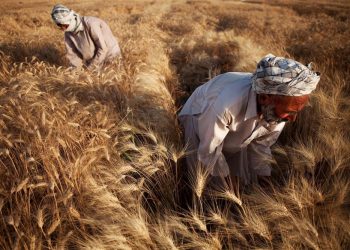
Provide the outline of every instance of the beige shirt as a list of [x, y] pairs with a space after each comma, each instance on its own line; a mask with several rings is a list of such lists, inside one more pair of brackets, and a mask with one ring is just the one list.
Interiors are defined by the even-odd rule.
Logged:
[[285, 124], [284, 122], [274, 125], [270, 125], [258, 116], [257, 111], [257, 106], [256, 93], [252, 90], [251, 81], [252, 74], [248, 73], [242, 73], [230, 72], [218, 76], [197, 88], [187, 101], [179, 115], [180, 120], [186, 120], [180, 117], [189, 116], [194, 116], [196, 123], [192, 126], [199, 141], [197, 156], [198, 160], [206, 166], [210, 168], [210, 173], [215, 176], [221, 175], [226, 176], [230, 173], [242, 177], [248, 182], [252, 179], [252, 173], [259, 175], [270, 175], [271, 170], [268, 162], [271, 158], [271, 153], [270, 146], [275, 143]]
[[65, 32], [65, 41], [67, 52], [67, 57], [70, 62], [71, 66], [76, 67], [80, 67], [84, 64], [89, 67], [99, 67], [103, 65], [103, 63], [111, 60], [116, 57], [120, 56], [120, 50], [117, 39], [113, 36], [112, 32], [107, 24], [102, 20], [98, 18], [94, 17], [90, 17], [86, 16], [81, 18], [82, 19], [83, 29], [77, 33], [69, 32]]

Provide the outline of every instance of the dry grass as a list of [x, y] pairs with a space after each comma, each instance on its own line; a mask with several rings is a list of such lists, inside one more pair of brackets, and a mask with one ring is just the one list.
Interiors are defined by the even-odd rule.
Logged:
[[[350, 149], [349, 56], [349, 4], [345, 1], [320, 2], [316, 7], [310, 3], [304, 4], [294, 1], [134, 1], [85, 1], [68, 5], [83, 15], [99, 16], [107, 21], [120, 41], [124, 59], [99, 72], [71, 71], [66, 66], [62, 34], [50, 20], [51, 3], [43, 3], [37, 0], [17, 2], [5, 0], [0, 7], [0, 238], [0, 249], [263, 249], [346, 249], [350, 247], [349, 207], [350, 203]], [[229, 71], [253, 71], [257, 60], [269, 52], [284, 56], [291, 56], [305, 63], [314, 60], [317, 70], [322, 72], [322, 79], [309, 107], [303, 111], [296, 123], [288, 125], [274, 150], [273, 179], [263, 187], [250, 186], [243, 189], [240, 197], [235, 196], [228, 186], [211, 189], [207, 187], [207, 174], [199, 168], [191, 173], [187, 173], [183, 162], [184, 148], [176, 118], [176, 112], [195, 87], [218, 74]]]

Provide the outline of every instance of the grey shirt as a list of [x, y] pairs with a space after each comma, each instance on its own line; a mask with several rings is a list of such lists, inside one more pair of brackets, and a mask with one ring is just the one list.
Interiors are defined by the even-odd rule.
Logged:
[[75, 33], [71, 32], [65, 32], [65, 41], [67, 52], [67, 57], [72, 67], [80, 67], [84, 64], [89, 67], [98, 67], [102, 66], [105, 62], [109, 61], [116, 57], [120, 56], [120, 50], [117, 39], [113, 36], [112, 32], [107, 23], [102, 20], [98, 18], [86, 16], [81, 18], [82, 22], [82, 30]]

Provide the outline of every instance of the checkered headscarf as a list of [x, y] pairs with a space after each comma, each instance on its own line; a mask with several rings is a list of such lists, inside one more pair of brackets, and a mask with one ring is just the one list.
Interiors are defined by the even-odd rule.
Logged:
[[257, 94], [258, 93], [292, 96], [301, 96], [310, 94], [316, 87], [320, 79], [320, 73], [311, 71], [311, 66], [306, 66], [294, 60], [281, 57], [277, 57], [271, 54], [268, 54], [258, 63], [256, 71], [253, 76], [253, 88]]
[[79, 27], [80, 25], [81, 27], [81, 21], [80, 17], [77, 13], [63, 5], [59, 4], [58, 4], [53, 7], [51, 14], [51, 16], [53, 20], [56, 24], [65, 24], [69, 25], [66, 31], [71, 32], [76, 32]]

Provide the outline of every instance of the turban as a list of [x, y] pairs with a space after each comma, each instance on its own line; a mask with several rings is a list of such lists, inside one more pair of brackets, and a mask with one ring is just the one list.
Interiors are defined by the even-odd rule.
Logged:
[[81, 19], [79, 15], [72, 10], [60, 4], [58, 4], [53, 7], [52, 11], [51, 16], [53, 20], [56, 24], [64, 24], [69, 25], [66, 31], [73, 32], [77, 32], [79, 27], [81, 29], [82, 24], [81, 23]]
[[277, 57], [271, 54], [268, 54], [258, 63], [256, 71], [253, 75], [252, 82], [253, 89], [259, 94], [268, 94], [292, 96], [301, 96], [310, 94], [316, 87], [320, 79], [320, 73], [311, 71], [311, 64], [306, 66], [294, 60], [281, 57]]

